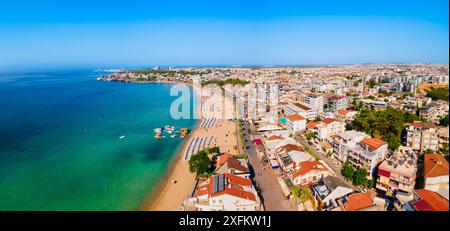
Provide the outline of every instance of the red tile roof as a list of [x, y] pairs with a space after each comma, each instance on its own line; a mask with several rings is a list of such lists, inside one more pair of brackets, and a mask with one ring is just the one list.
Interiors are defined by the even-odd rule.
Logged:
[[295, 151], [300, 151], [304, 152], [305, 151], [304, 148], [298, 145], [292, 144], [287, 144], [283, 146], [278, 149], [280, 150], [284, 149], [286, 152]]
[[374, 203], [373, 199], [375, 195], [375, 193], [371, 191], [367, 191], [369, 192], [361, 193], [355, 193], [348, 196], [346, 201], [343, 205], [344, 209], [348, 211], [355, 211], [370, 207], [375, 204]]
[[327, 99], [332, 100], [340, 100], [344, 98], [345, 97], [339, 96], [332, 96]]
[[317, 161], [304, 161], [299, 163], [299, 167], [300, 169], [296, 171], [292, 174], [292, 179], [294, 179], [300, 176], [302, 176], [313, 170], [318, 171], [329, 171], [321, 162]]
[[446, 160], [444, 156], [436, 154], [425, 154], [424, 157], [425, 166], [424, 167], [424, 176], [427, 177], [433, 177], [449, 175], [449, 164], [447, 160]]
[[364, 139], [360, 141], [360, 144], [368, 146], [371, 150], [375, 150], [379, 148], [383, 145], [387, 144], [388, 143], [384, 141], [376, 138], [364, 138]]
[[298, 103], [293, 103], [294, 105], [298, 107], [303, 109], [304, 110], [310, 110], [312, 109], [302, 104]]
[[296, 121], [305, 120], [305, 118], [297, 114], [293, 114], [295, 115], [286, 116], [287, 119], [292, 121]]
[[332, 118], [326, 118], [322, 120], [322, 122], [328, 125], [329, 124], [335, 121], [337, 121]]
[[433, 123], [425, 122], [417, 121], [413, 121], [415, 122], [410, 123], [411, 126], [419, 128], [436, 128], [436, 127]]
[[315, 129], [317, 125], [321, 123], [322, 122], [317, 122], [313, 121], [306, 124], [306, 125], [308, 129]]
[[283, 137], [275, 135], [273, 135], [265, 139], [270, 141], [274, 140], [278, 140], [283, 139]]
[[338, 113], [345, 116], [347, 114], [351, 111], [347, 110], [343, 109], [345, 110], [338, 110]]
[[224, 190], [213, 194], [214, 180], [215, 176], [211, 176], [208, 184], [200, 186], [198, 189], [197, 194], [199, 196], [208, 194], [210, 198], [226, 194], [245, 199], [250, 200], [256, 201], [256, 197], [254, 193], [243, 190], [243, 187], [251, 187], [253, 183], [249, 179], [237, 176], [230, 174], [226, 173], [222, 175], [224, 175], [226, 184]]
[[226, 153], [224, 154], [223, 154], [217, 157], [216, 162], [216, 166], [218, 166], [222, 165], [230, 158], [234, 158], [231, 154], [227, 153]]
[[228, 165], [226, 166], [230, 169], [235, 169], [241, 172], [248, 172], [249, 170], [240, 163], [236, 158], [232, 157], [230, 158], [228, 158], [224, 165]]
[[415, 207], [417, 211], [449, 211], [449, 201], [437, 193], [429, 190], [421, 189], [417, 189], [419, 190], [415, 190], [415, 193], [422, 199], [418, 201], [411, 204]]

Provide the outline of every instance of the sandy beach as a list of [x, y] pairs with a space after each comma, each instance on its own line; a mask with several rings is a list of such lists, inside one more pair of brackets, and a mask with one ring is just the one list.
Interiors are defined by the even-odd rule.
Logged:
[[[200, 137], [207, 137], [211, 139], [211, 143], [206, 147], [219, 147], [222, 153], [229, 153], [233, 155], [239, 154], [236, 132], [236, 123], [237, 122], [225, 119], [217, 119], [208, 126], [203, 122], [209, 118], [203, 118], [187, 138], [182, 148], [177, 155], [172, 165], [172, 169], [168, 171], [167, 176], [164, 178], [159, 187], [152, 196], [149, 201], [144, 204], [141, 209], [143, 210], [158, 211], [177, 211], [181, 210], [183, 200], [190, 197], [195, 187], [196, 179], [195, 174], [189, 172], [189, 161], [184, 159], [184, 155], [185, 151], [188, 147], [189, 141]], [[203, 113], [205, 110], [203, 107]]]

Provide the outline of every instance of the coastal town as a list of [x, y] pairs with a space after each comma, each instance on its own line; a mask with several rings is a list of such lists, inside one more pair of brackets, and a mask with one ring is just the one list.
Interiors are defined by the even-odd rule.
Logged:
[[[449, 151], [449, 64], [359, 64], [351, 65], [286, 67], [154, 68], [134, 70], [121, 70], [97, 79], [103, 81], [191, 84], [194, 78], [200, 79], [202, 85], [216, 84], [232, 97], [234, 118], [226, 118], [214, 114], [214, 106], [202, 104], [210, 97], [211, 92], [205, 91], [201, 93], [202, 105], [199, 109], [202, 116], [198, 126], [186, 136], [185, 145], [175, 159], [172, 169], [151, 201], [142, 208], [149, 210], [220, 211], [448, 211], [449, 183], [448, 155]], [[256, 103], [252, 103], [252, 95], [256, 95]], [[277, 94], [272, 94], [275, 85]]]

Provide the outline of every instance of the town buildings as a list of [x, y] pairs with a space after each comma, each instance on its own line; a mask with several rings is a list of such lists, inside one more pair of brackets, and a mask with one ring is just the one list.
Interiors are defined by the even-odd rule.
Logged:
[[433, 123], [417, 121], [415, 121], [406, 128], [407, 132], [407, 137], [406, 146], [411, 148], [417, 151], [421, 152], [428, 149], [435, 151], [439, 150], [439, 146], [438, 129]]
[[404, 147], [400, 147], [398, 151], [394, 152], [393, 155], [383, 161], [378, 168], [377, 172], [378, 176], [376, 183], [376, 189], [383, 191], [388, 195], [393, 195], [398, 192], [412, 193], [415, 185], [417, 173], [417, 155], [414, 151], [409, 148]]
[[233, 175], [234, 174], [225, 173], [211, 176], [208, 181], [198, 186], [194, 197], [189, 198], [185, 200], [185, 206], [193, 207], [200, 211], [256, 211], [260, 210], [261, 202], [253, 185], [250, 179], [245, 178]]

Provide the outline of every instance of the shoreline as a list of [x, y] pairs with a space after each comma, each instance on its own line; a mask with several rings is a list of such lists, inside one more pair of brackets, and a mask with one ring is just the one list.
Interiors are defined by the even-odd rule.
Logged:
[[[155, 187], [143, 201], [137, 210], [142, 211], [179, 211], [181, 208], [181, 203], [186, 197], [177, 198], [173, 198], [174, 201], [167, 201], [165, 198], [165, 193], [168, 193], [169, 191], [173, 191], [171, 186], [176, 186], [181, 184], [183, 187], [180, 189], [184, 192], [189, 189], [185, 187], [190, 184], [192, 187], [195, 182], [195, 174], [189, 173], [189, 168], [188, 161], [183, 159], [183, 155], [184, 151], [187, 147], [188, 142], [198, 129], [200, 126], [200, 121], [199, 121], [189, 135], [184, 141], [181, 147], [173, 158], [168, 165], [168, 167], [157, 187]], [[177, 199], [181, 200], [179, 204], [178, 209], [175, 207]], [[178, 180], [176, 184], [171, 183], [174, 179]], [[179, 179], [182, 175], [183, 181], [182, 184]], [[184, 170], [188, 170], [187, 172]]]
[[[158, 184], [143, 200], [141, 204], [138, 208], [139, 211], [181, 211], [181, 204], [190, 194], [194, 188], [193, 187], [197, 176], [193, 173], [190, 173], [188, 160], [183, 160], [183, 154], [186, 149], [190, 139], [195, 137], [200, 128], [201, 122], [200, 119], [192, 130], [184, 140], [182, 146], [174, 156], [168, 165], [167, 169]], [[180, 82], [166, 82], [152, 81], [150, 82], [136, 82], [139, 83], [156, 83], [177, 84]], [[201, 112], [201, 103], [195, 110], [200, 114]], [[199, 93], [193, 91], [200, 99]], [[177, 183], [173, 184], [173, 180], [177, 180]], [[185, 83], [191, 86], [193, 84]]]

